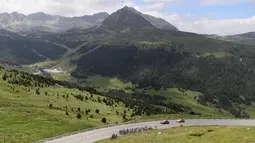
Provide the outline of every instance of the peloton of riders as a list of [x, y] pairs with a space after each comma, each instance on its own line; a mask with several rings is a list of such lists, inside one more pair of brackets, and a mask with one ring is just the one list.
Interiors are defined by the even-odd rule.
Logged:
[[128, 129], [125, 129], [119, 130], [119, 134], [122, 135], [133, 133], [147, 131], [147, 130], [151, 130], [154, 128], [150, 127], [144, 126], [146, 127], [140, 127]]

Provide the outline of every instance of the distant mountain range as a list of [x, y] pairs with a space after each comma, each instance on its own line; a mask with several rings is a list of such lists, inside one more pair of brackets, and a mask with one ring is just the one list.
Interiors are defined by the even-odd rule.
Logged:
[[255, 32], [249, 32], [247, 33], [246, 33], [234, 35], [225, 36], [224, 39], [226, 39], [230, 41], [237, 42], [243, 44], [255, 45]]
[[[114, 13], [109, 17], [108, 13], [103, 12], [92, 15], [86, 15], [79, 17], [65, 17], [56, 15], [52, 15], [46, 14], [42, 12], [35, 13], [28, 15], [21, 14], [16, 12], [8, 13], [4, 13], [0, 14], [0, 29], [4, 29], [9, 30], [13, 32], [18, 32], [23, 34], [29, 32], [38, 32], [42, 31], [47, 32], [63, 32], [72, 29], [78, 29], [80, 30], [89, 28], [95, 26], [95, 25], [100, 26], [106, 26], [109, 30], [116, 31], [131, 30], [148, 27], [154, 27], [164, 29], [179, 30], [171, 24], [161, 18], [157, 18], [152, 16], [143, 14], [130, 7], [125, 7]], [[124, 14], [127, 17], [123, 17]]]
[[205, 37], [206, 35], [206, 37], [220, 40], [229, 41], [242, 44], [255, 45], [255, 32], [247, 32], [249, 33], [245, 33], [233, 35], [222, 36], [216, 35], [210, 35], [204, 34]]
[[130, 7], [124, 7], [109, 16], [107, 13], [100, 13], [89, 16], [87, 15], [80, 17], [66, 17], [46, 14], [41, 12], [28, 15], [21, 14], [16, 12], [0, 14], [0, 46], [1, 54], [0, 61], [11, 64], [29, 64], [46, 60], [47, 59], [52, 60], [64, 56], [66, 52], [68, 52], [87, 41], [94, 41], [101, 37], [103, 39], [111, 37], [116, 34], [131, 31], [143, 29], [158, 29], [174, 31], [178, 31], [178, 29], [163, 19], [143, 14]]
[[15, 32], [25, 32], [30, 31], [35, 29], [43, 31], [56, 32], [61, 32], [65, 31], [69, 29], [76, 28], [85, 29], [93, 26], [102, 22], [105, 18], [109, 16], [109, 14], [104, 12], [95, 14], [93, 15], [86, 15], [79, 17], [65, 17], [56, 15], [52, 15], [46, 14], [42, 12], [34, 13], [26, 16], [26, 15], [15, 12], [11, 13], [4, 13], [0, 14], [0, 28], [8, 30]]

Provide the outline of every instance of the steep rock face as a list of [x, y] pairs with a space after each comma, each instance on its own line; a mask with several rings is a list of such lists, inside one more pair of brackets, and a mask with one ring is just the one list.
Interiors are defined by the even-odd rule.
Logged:
[[4, 13], [0, 14], [0, 25], [4, 26], [8, 26], [19, 22], [23, 22], [25, 20], [26, 16], [22, 14], [16, 13], [18, 12], [14, 12], [9, 14], [8, 13]]
[[161, 18], [154, 17], [149, 15], [144, 15], [143, 13], [144, 18], [145, 18], [153, 25], [158, 28], [163, 29], [178, 31], [178, 29], [174, 26], [165, 20]]

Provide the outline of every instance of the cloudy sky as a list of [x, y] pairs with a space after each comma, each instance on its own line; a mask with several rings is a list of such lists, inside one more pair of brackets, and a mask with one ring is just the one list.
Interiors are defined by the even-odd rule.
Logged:
[[77, 16], [93, 14], [99, 12], [106, 12], [111, 13], [126, 5], [131, 6], [144, 13], [163, 18], [179, 28], [180, 30], [201, 33], [225, 35], [255, 31], [255, 0], [0, 0], [0, 13], [5, 12], [11, 12], [16, 11], [24, 14], [28, 14], [36, 12], [43, 12], [51, 14], [66, 16]]

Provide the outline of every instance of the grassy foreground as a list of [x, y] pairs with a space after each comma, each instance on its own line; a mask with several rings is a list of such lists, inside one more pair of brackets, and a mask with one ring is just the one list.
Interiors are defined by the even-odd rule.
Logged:
[[[255, 139], [255, 127], [239, 127], [219, 126], [200, 126], [196, 127], [177, 127], [169, 129], [161, 130], [156, 130], [145, 132], [132, 134], [127, 136], [120, 137], [114, 140], [109, 139], [97, 142], [98, 143], [254, 143]], [[160, 135], [157, 133], [159, 132], [163, 133]]]
[[[107, 124], [121, 123], [123, 121], [122, 116], [125, 109], [127, 118], [130, 118], [131, 110], [125, 107], [123, 103], [113, 102], [111, 106], [104, 104], [103, 99], [110, 100], [97, 94], [92, 95], [88, 92], [70, 88], [54, 85], [56, 86], [49, 86], [45, 83], [36, 80], [30, 76], [1, 69], [0, 70], [0, 143], [22, 143], [20, 142], [28, 143], [51, 137], [59, 135], [89, 128], [107, 125], [100, 120], [105, 117]], [[29, 86], [17, 85], [20, 83], [32, 83], [33, 86]], [[2, 78], [5, 73], [7, 76], [6, 81]], [[76, 98], [78, 95], [84, 98], [81, 100]], [[10, 84], [11, 82], [15, 82], [15, 84]], [[40, 84], [40, 86], [36, 86], [34, 85]], [[77, 117], [78, 113], [81, 117]], [[89, 112], [85, 113], [87, 109]], [[99, 113], [96, 112], [97, 108]]]
[[[119, 124], [124, 121], [123, 116], [124, 114], [126, 119], [136, 121], [152, 120], [168, 118], [176, 119], [177, 117], [192, 118], [190, 117], [201, 118], [208, 116], [197, 116], [185, 114], [156, 115], [150, 116], [139, 116], [131, 117], [132, 109], [128, 108], [122, 103], [109, 98], [73, 88], [68, 88], [57, 84], [48, 79], [36, 76], [29, 75], [22, 72], [7, 70], [0, 67], [0, 143], [18, 143], [23, 142], [28, 143], [59, 135], [90, 128], [112, 124]], [[113, 85], [121, 85], [119, 80], [112, 80]], [[102, 123], [102, 118], [106, 118], [106, 123]]]

